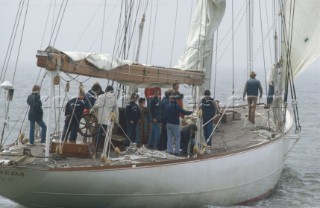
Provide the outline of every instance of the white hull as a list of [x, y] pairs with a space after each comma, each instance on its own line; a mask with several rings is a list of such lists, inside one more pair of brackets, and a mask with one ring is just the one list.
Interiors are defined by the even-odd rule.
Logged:
[[79, 168], [67, 171], [47, 170], [33, 170], [29, 168], [15, 168], [2, 166], [0, 170], [0, 194], [19, 203], [32, 207], [110, 207], [194, 207], [200, 205], [231, 205], [254, 199], [267, 193], [274, 188], [281, 174], [289, 144], [288, 139], [280, 138], [242, 152], [215, 157], [209, 156], [200, 158], [172, 161], [168, 164], [161, 165], [154, 163], [149, 166], [138, 167], [138, 166], [92, 170], [88, 168]]

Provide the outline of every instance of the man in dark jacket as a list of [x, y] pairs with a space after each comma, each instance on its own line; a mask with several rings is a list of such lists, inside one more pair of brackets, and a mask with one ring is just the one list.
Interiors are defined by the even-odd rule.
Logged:
[[161, 133], [160, 138], [159, 145], [157, 148], [160, 150], [166, 150], [167, 148], [167, 128], [166, 130], [167, 122], [166, 113], [165, 109], [166, 107], [169, 103], [169, 96], [171, 96], [173, 91], [170, 89], [165, 92], [165, 95], [160, 102], [162, 116], [161, 117]]
[[212, 134], [214, 126], [213, 119], [217, 112], [217, 105], [213, 98], [210, 97], [211, 94], [209, 90], [205, 90], [204, 95], [205, 96], [201, 101], [201, 103], [200, 108], [202, 109], [203, 127], [205, 139], [207, 143], [207, 144], [211, 146]]
[[82, 117], [83, 113], [83, 110], [86, 108], [84, 100], [84, 94], [80, 89], [79, 96], [68, 101], [65, 108], [65, 118], [66, 116], [63, 133], [62, 137], [63, 141], [67, 141], [69, 135], [70, 133], [69, 141], [71, 142], [75, 142], [77, 138], [77, 134], [79, 129], [80, 121]]
[[[136, 142], [136, 129], [141, 117], [140, 112], [139, 106], [136, 103], [139, 97], [139, 95], [135, 93], [133, 93], [129, 102], [126, 106], [126, 110], [127, 126], [127, 134], [131, 141], [132, 142]], [[130, 145], [130, 141], [127, 140], [126, 142], [126, 146], [128, 146]]]
[[170, 101], [168, 105], [166, 106], [165, 110], [167, 121], [167, 152], [171, 154], [173, 153], [173, 138], [174, 136], [176, 140], [175, 143], [175, 149], [174, 154], [179, 156], [180, 152], [180, 122], [179, 115], [180, 113], [184, 115], [189, 115], [193, 113], [192, 111], [186, 111], [180, 107], [178, 103], [176, 101], [176, 95], [174, 92], [172, 96], [170, 96]]
[[91, 109], [93, 106], [99, 95], [103, 94], [102, 89], [99, 83], [95, 83], [91, 88], [86, 94], [84, 100], [85, 104], [87, 109]]
[[243, 99], [244, 101], [246, 94], [249, 108], [249, 112], [248, 119], [253, 125], [255, 122], [255, 111], [257, 102], [258, 94], [258, 90], [260, 93], [260, 100], [262, 97], [263, 92], [261, 84], [259, 80], [255, 79], [256, 75], [256, 73], [252, 71], [250, 74], [250, 78], [251, 79], [247, 80], [243, 93]]
[[159, 90], [155, 89], [154, 91], [154, 95], [150, 102], [151, 123], [152, 124], [151, 133], [149, 138], [148, 145], [151, 148], [158, 148], [160, 137], [160, 131], [161, 113], [161, 108], [159, 94]]
[[40, 86], [36, 85], [34, 85], [32, 89], [32, 94], [29, 95], [27, 99], [27, 103], [28, 103], [30, 107], [28, 115], [28, 119], [30, 120], [29, 142], [32, 146], [34, 143], [34, 136], [35, 122], [37, 122], [41, 129], [41, 143], [45, 143], [47, 127], [43, 120], [43, 116], [42, 103], [40, 99]]

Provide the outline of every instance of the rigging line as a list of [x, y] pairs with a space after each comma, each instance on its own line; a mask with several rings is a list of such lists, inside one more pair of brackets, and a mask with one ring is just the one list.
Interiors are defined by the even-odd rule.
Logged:
[[246, 40], [247, 42], [246, 43], [247, 51], [246, 49], [247, 55], [247, 75], [249, 70], [250, 72], [250, 68], [249, 64], [250, 60], [249, 61], [250, 57], [250, 42], [248, 33], [250, 33], [249, 30], [250, 32], [249, 25], [250, 25], [249, 20], [249, 14], [248, 10], [250, 10], [250, 0], [246, 0], [248, 5], [246, 9], [246, 33], [247, 31]]
[[176, 0], [176, 11], [175, 15], [174, 30], [172, 43], [171, 52], [170, 61], [170, 65], [169, 65], [171, 68], [172, 64], [172, 60], [174, 45], [175, 40], [176, 28], [177, 18], [178, 12], [179, 0]]
[[104, 0], [103, 15], [102, 27], [101, 40], [100, 49], [100, 53], [102, 53], [103, 41], [104, 36], [105, 24], [106, 9], [106, 0]]
[[[47, 29], [48, 22], [51, 9], [52, 5], [52, 0], [50, 2], [50, 3], [48, 11], [48, 14], [46, 19], [45, 26], [42, 36], [40, 47], [41, 50], [43, 43], [45, 35], [45, 33]], [[46, 76], [46, 70], [42, 70], [42, 67], [39, 71], [38, 76], [36, 80], [36, 82], [37, 84], [40, 77], [42, 71], [45, 71], [44, 73], [45, 73], [43, 78], [44, 80], [45, 74]], [[40, 82], [42, 83], [43, 80]]]
[[[290, 6], [289, 23], [291, 25], [287, 26], [286, 23], [285, 18], [283, 15], [282, 18], [283, 32], [285, 33], [283, 38], [287, 48], [286, 57], [286, 68], [287, 72], [285, 82], [285, 93], [284, 102], [287, 102], [288, 86], [288, 79], [289, 71], [291, 67], [290, 54], [291, 56], [291, 46], [292, 36], [288, 37], [287, 38], [288, 34], [287, 35], [286, 31], [289, 31], [289, 33], [292, 33], [292, 27], [293, 23], [292, 19], [293, 17], [292, 12], [293, 8], [292, 6], [292, 2], [290, 2]], [[280, 3], [281, 8], [282, 12], [284, 9], [283, 2]]]
[[[222, 58], [226, 52], [228, 48], [228, 47], [231, 43], [231, 40], [228, 41], [230, 42], [228, 42], [226, 47], [224, 47], [224, 49], [221, 54], [217, 60], [219, 62]], [[245, 14], [245, 10], [242, 9], [244, 8], [240, 9], [243, 10], [243, 13], [239, 22], [236, 28], [235, 29], [235, 33], [237, 32], [240, 27], [240, 24], [245, 16], [246, 12]], [[226, 40], [227, 36], [226, 34], [219, 43], [218, 46], [219, 47], [220, 47], [222, 43]], [[231, 28], [232, 27], [230, 27], [227, 33], [228, 34], [230, 32]], [[240, 15], [240, 12], [237, 14]], [[245, 3], [244, 6], [246, 5]], [[237, 17], [236, 18], [237, 20]]]
[[266, 96], [266, 98], [268, 94], [267, 90], [268, 92], [267, 83], [267, 78], [266, 67], [265, 54], [264, 50], [263, 37], [263, 30], [262, 23], [263, 25], [262, 17], [261, 4], [261, 0], [259, 0], [259, 5], [260, 21], [261, 36], [262, 46], [263, 60], [264, 68], [265, 82]]
[[[125, 57], [126, 45], [126, 32], [128, 24], [127, 23], [127, 12], [128, 14], [127, 7], [127, 3], [126, 3], [121, 7], [125, 7], [124, 10], [124, 23], [121, 29], [122, 33], [120, 33], [119, 39], [115, 42], [120, 42], [120, 39], [122, 39], [122, 42], [119, 44], [118, 45], [116, 52], [117, 56], [120, 57], [123, 52], [123, 57]], [[121, 21], [123, 13], [122, 8], [121, 11], [119, 21], [119, 29], [121, 25]], [[122, 37], [123, 34], [123, 39]]]
[[[291, 25], [292, 25], [291, 29], [290, 38], [290, 58], [291, 56], [292, 41], [293, 39], [293, 25], [295, 24], [293, 24], [295, 13], [295, 0], [293, 2], [293, 9], [292, 14]], [[291, 92], [292, 94], [292, 98], [296, 99], [296, 94], [293, 78], [293, 73], [291, 63], [290, 61], [290, 67], [291, 65], [290, 70], [291, 76], [289, 77], [291, 84], [292, 82], [293, 91]]]
[[[268, 11], [267, 5], [268, 5], [266, 1], [268, 0], [265, 0], [265, 4], [264, 2], [265, 8], [265, 12], [266, 20], [267, 28], [269, 28], [269, 24]], [[272, 60], [273, 58], [272, 53], [272, 49], [270, 37], [268, 42], [269, 44], [269, 51], [270, 59]], [[271, 62], [275, 63], [275, 59], [274, 61]]]
[[22, 112], [19, 116], [17, 120], [14, 122], [13, 126], [10, 130], [8, 134], [7, 133], [5, 140], [4, 138], [3, 143], [7, 143], [6, 142], [9, 138], [11, 134], [15, 129], [16, 126], [20, 120], [20, 119], [24, 114], [24, 118], [21, 125], [20, 132], [21, 130], [25, 120], [26, 115], [28, 111], [25, 110], [29, 108], [27, 108], [28, 106], [29, 105], [25, 105], [25, 107]]
[[[287, 59], [287, 68], [286, 66], [287, 72], [287, 77], [285, 85], [286, 87], [284, 103], [285, 102], [287, 101], [288, 87], [288, 79], [290, 79], [290, 83], [291, 95], [294, 96], [293, 93], [296, 91], [293, 89], [292, 88], [293, 80], [292, 74], [292, 70], [290, 58], [291, 49], [292, 39], [293, 26], [294, 10], [295, 6], [294, 4], [293, 6], [291, 1], [290, 8], [290, 15], [289, 22], [291, 26], [290, 29], [289, 27], [291, 34], [290, 39], [289, 41], [287, 37], [286, 39], [286, 32], [284, 35], [285, 43], [287, 44], [288, 50], [286, 55]], [[293, 109], [294, 111], [294, 115], [296, 128], [297, 132], [301, 128], [299, 120], [298, 109], [298, 108], [295, 101], [294, 105], [295, 104]], [[284, 29], [284, 31], [287, 31], [285, 27], [286, 27], [284, 16], [282, 16], [282, 21]], [[281, 2], [282, 10], [283, 12], [283, 2]]]
[[50, 2], [50, 3], [48, 11], [48, 15], [47, 15], [45, 23], [45, 27], [43, 33], [40, 46], [40, 50], [42, 47], [45, 35], [45, 33], [47, 29], [48, 22], [51, 9], [52, 5], [52, 0]]
[[[202, 57], [202, 61], [199, 63], [201, 64], [200, 67], [198, 65], [198, 69], [199, 67], [203, 72], [204, 66], [204, 50], [201, 50], [200, 47], [203, 48], [205, 48], [204, 42], [206, 41], [202, 41], [203, 42], [202, 45], [199, 44], [198, 46], [197, 50], [199, 51], [198, 59], [200, 59], [201, 60], [200, 58]], [[202, 18], [206, 18], [207, 12], [208, 11], [204, 9], [208, 6], [206, 3], [207, 2], [202, 2], [201, 15], [200, 13], [201, 19], [200, 21], [201, 22], [204, 20]], [[201, 23], [200, 24], [200, 29], [198, 37], [198, 40], [200, 44], [201, 43], [201, 36], [202, 31], [203, 27], [202, 27]], [[206, 35], [207, 30], [206, 32], [206, 27], [204, 24], [204, 35], [205, 33]], [[205, 11], [205, 15], [203, 15], [203, 11]], [[206, 36], [205, 38], [206, 38], [208, 37], [205, 35]], [[206, 17], [203, 17], [204, 16]]]
[[[188, 28], [190, 28], [191, 24], [192, 16], [194, 5], [194, 1], [192, 0], [191, 5], [189, 19], [188, 23], [189, 21]], [[190, 34], [190, 30], [188, 30], [187, 39], [188, 40]], [[186, 44], [184, 49], [186, 50], [187, 49], [187, 45]]]
[[[102, 0], [100, 4], [95, 11], [93, 16], [92, 16], [90, 20], [81, 34], [81, 35], [77, 41], [73, 48], [75, 49], [77, 47], [84, 35], [87, 31], [89, 27], [94, 19], [94, 17], [98, 14], [98, 10], [100, 9], [102, 4], [104, 0]], [[96, 42], [98, 38], [101, 34], [101, 31], [99, 31], [93, 40], [94, 40], [90, 46], [89, 49], [90, 52], [93, 46]], [[117, 5], [116, 3], [111, 10], [111, 13], [110, 11], [109, 15], [105, 21], [106, 23], [112, 15], [115, 10], [115, 8], [118, 4], [121, 1], [117, 1]]]
[[54, 46], [59, 33], [63, 18], [64, 18], [64, 15], [67, 7], [68, 1], [69, 0], [66, 0], [66, 1], [62, 15], [60, 20], [59, 25], [57, 30], [55, 39], [53, 43], [53, 47]]
[[[135, 20], [132, 26], [133, 28], [132, 33], [131, 31], [130, 39], [128, 41], [128, 54], [131, 47], [131, 45], [133, 41], [132, 42], [134, 35], [134, 33], [137, 27], [136, 28], [137, 24], [137, 23], [139, 19], [138, 16], [140, 15], [138, 14], [140, 9], [142, 6], [140, 6], [140, 2], [142, 1], [139, 1], [139, 3], [135, 18]], [[146, 9], [145, 7], [144, 14], [145, 14]], [[128, 56], [127, 57], [128, 59]]]
[[22, 115], [24, 115], [23, 118], [20, 128], [20, 132], [22, 130], [24, 122], [25, 122], [26, 116], [28, 112], [29, 111], [25, 109], [28, 109], [29, 105], [27, 104], [25, 104], [25, 107], [21, 114], [20, 114], [18, 119], [16, 120], [19, 121]]
[[248, 39], [248, 66], [250, 73], [253, 69], [253, 11], [254, 9], [253, 4], [253, 0], [248, 0], [249, 5], [248, 16], [248, 34], [249, 32]]
[[[14, 25], [12, 29], [11, 35], [9, 41], [9, 42], [6, 53], [4, 62], [2, 68], [0, 78], [0, 80], [2, 80], [3, 70], [4, 70], [6, 65], [10, 58], [9, 59], [8, 57], [10, 48], [13, 47], [14, 42], [13, 42], [15, 38], [16, 33], [20, 20], [20, 16], [22, 15], [18, 15], [21, 13], [22, 9], [21, 4], [22, 6], [22, 2], [24, 2], [24, 0], [20, 0], [19, 7], [18, 5], [18, 10], [16, 14]], [[11, 55], [11, 52], [10, 53]], [[8, 58], [8, 61], [7, 59]]]
[[[49, 42], [49, 45], [51, 45], [52, 40], [57, 26], [58, 22], [62, 9], [63, 5], [65, 0], [63, 0], [60, 6], [60, 7], [57, 18], [56, 19], [56, 20], [52, 29], [52, 31]], [[53, 45], [54, 47], [54, 44]]]
[[[296, 101], [296, 94], [295, 87], [293, 79], [293, 73], [290, 59], [289, 59], [291, 56], [291, 51], [293, 30], [293, 25], [295, 10], [295, 1], [294, 1], [290, 11], [292, 12], [292, 14], [290, 20], [291, 29], [290, 38], [290, 47], [288, 59], [289, 61], [288, 66], [289, 64], [288, 72], [288, 76], [290, 87], [291, 95], [292, 99]], [[302, 129], [301, 128], [299, 118], [298, 107], [296, 102], [294, 102], [294, 116], [296, 123], [295, 121], [296, 126], [296, 130]]]
[[10, 46], [10, 49], [8, 55], [7, 62], [4, 63], [4, 68], [2, 70], [1, 75], [0, 77], [2, 78], [1, 83], [3, 82], [6, 75], [8, 69], [9, 61], [11, 57], [12, 52], [14, 44], [14, 41], [16, 37], [18, 29], [20, 22], [23, 9], [25, 2], [25, 0], [23, 0], [22, 6], [20, 8], [18, 20], [16, 27], [14, 28], [13, 29], [11, 36], [13, 35], [13, 38], [11, 42], [11, 45], [8, 45], [8, 49]]
[[[138, 18], [138, 14], [141, 7], [141, 1], [139, 1], [138, 9], [137, 9], [135, 21], [134, 20], [133, 26], [132, 26], [132, 19], [133, 9], [134, 3], [132, 2], [126, 14], [128, 14], [128, 16], [126, 19], [124, 27], [124, 37], [122, 41], [123, 49], [124, 59], [128, 59], [132, 41], [134, 34], [134, 32], [136, 29], [137, 22]], [[133, 27], [133, 29], [131, 33], [130, 28]]]
[[[76, 43], [73, 48], [74, 50], [77, 47], [81, 40], [91, 24], [94, 18], [98, 13], [99, 9], [100, 9], [102, 4], [105, 0], [102, 0], [99, 5], [95, 11], [93, 15], [87, 24], [85, 28], [82, 32], [79, 38], [76, 42]], [[100, 37], [100, 33], [99, 31], [96, 37], [95, 37], [93, 42], [89, 48], [89, 52], [90, 51], [96, 40], [96, 38], [97, 40], [99, 35]], [[109, 16], [111, 15], [111, 14], [114, 10], [114, 9], [113, 7], [112, 11]], [[120, 2], [119, 0], [118, 2]]]
[[[112, 59], [110, 63], [110, 69], [112, 66], [113, 60], [116, 55], [116, 53], [117, 55], [119, 50], [120, 44], [116, 45], [120, 40], [122, 36], [121, 37], [120, 30], [121, 26], [122, 12], [123, 12], [122, 9], [121, 9], [120, 12], [118, 20], [118, 25], [115, 37], [115, 39], [112, 52]], [[125, 1], [121, 1], [121, 8], [122, 8], [123, 8], [124, 2]]]
[[153, 36], [150, 52], [150, 58], [149, 63], [152, 63], [153, 51], [155, 39], [156, 31], [156, 25], [158, 14], [158, 0], [156, 0], [156, 9], [154, 18], [153, 29]]
[[[235, 59], [234, 54], [234, 35], [235, 37], [234, 32], [234, 0], [232, 0], [232, 95], [234, 95], [234, 90], [235, 84], [234, 86], [235, 78], [235, 67], [234, 63]], [[233, 107], [234, 105], [234, 98], [233, 100]]]
[[[237, 28], [239, 28], [241, 23], [242, 23], [244, 17], [246, 13], [246, 10], [248, 10], [248, 3], [247, 5], [246, 1], [242, 1], [244, 2], [238, 13], [235, 18], [235, 21], [233, 22], [236, 22], [236, 20], [239, 20]], [[225, 41], [228, 35], [231, 31], [232, 27], [231, 27], [226, 31], [226, 35], [224, 35], [219, 44], [219, 46]], [[243, 12], [241, 17], [240, 14], [241, 16], [241, 11], [242, 12]], [[236, 29], [235, 33], [237, 31]]]
[[[57, 4], [57, 2], [58, 1], [54, 0], [53, 13], [52, 18], [51, 29], [51, 33], [55, 32], [54, 31], [54, 27], [55, 23], [54, 25], [55, 19], [55, 12]], [[51, 39], [50, 37], [49, 45], [50, 45]]]
[[18, 62], [20, 55], [21, 47], [23, 38], [24, 30], [26, 22], [28, 12], [29, 4], [29, 0], [27, 0], [27, 4], [25, 13], [24, 20], [21, 33], [21, 36], [18, 49], [18, 53], [16, 59], [15, 67], [12, 80], [12, 84], [14, 84], [15, 80], [15, 77], [17, 69]]
[[[42, 86], [42, 84], [48, 72], [47, 70], [43, 70], [44, 72], [44, 73], [40, 82], [39, 85]], [[38, 81], [37, 79], [37, 81], [36, 84]], [[39, 75], [40, 75], [40, 74], [39, 73]]]
[[[149, 50], [152, 50], [150, 49], [149, 48], [150, 38], [151, 34], [150, 36], [151, 32], [151, 25], [150, 23], [148, 33], [147, 48], [146, 60], [146, 64], [149, 64], [147, 63], [151, 64], [151, 62], [148, 62], [149, 56]], [[153, 6], [151, 6], [150, 13], [150, 22], [152, 22]], [[153, 41], [154, 39], [154, 35], [155, 35], [153, 32]], [[155, 24], [154, 27], [155, 29]], [[151, 55], [150, 58], [151, 60]], [[153, 5], [152, 3], [151, 5]], [[156, 9], [157, 11], [157, 8]], [[152, 44], [153, 46], [153, 43]]]
[[255, 61], [260, 53], [260, 51], [262, 51], [263, 46], [267, 39], [271, 39], [269, 37], [272, 31], [273, 28], [274, 30], [275, 25], [272, 25], [271, 28], [270, 27], [266, 35], [262, 38], [262, 42], [261, 43], [254, 53], [253, 59], [251, 60]]
[[[123, 41], [121, 45], [121, 46], [122, 51], [123, 55], [124, 60], [126, 56], [126, 46], [127, 36], [128, 24], [129, 26], [128, 19], [128, 2], [127, 0], [125, 4], [124, 23], [124, 34]], [[132, 2], [131, 0], [130, 2]]]
[[218, 60], [217, 62], [218, 52], [218, 47], [219, 31], [219, 26], [216, 31], [216, 43], [215, 58], [215, 69], [214, 74], [215, 72], [214, 81], [214, 90], [213, 94], [215, 98], [216, 96], [216, 91], [217, 75], [217, 64]]

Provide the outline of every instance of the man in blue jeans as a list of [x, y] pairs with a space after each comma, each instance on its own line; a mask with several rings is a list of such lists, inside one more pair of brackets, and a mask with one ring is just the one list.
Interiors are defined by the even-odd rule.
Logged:
[[151, 122], [152, 125], [151, 132], [148, 143], [148, 146], [151, 148], [158, 148], [159, 144], [160, 136], [160, 131], [161, 113], [161, 108], [159, 94], [159, 90], [155, 89], [154, 92], [154, 97], [151, 99], [150, 104]]
[[167, 152], [171, 154], [173, 154], [173, 136], [176, 140], [175, 143], [175, 147], [174, 154], [176, 155], [180, 155], [180, 141], [181, 137], [180, 132], [180, 122], [179, 115], [180, 113], [184, 115], [189, 115], [193, 113], [192, 111], [186, 111], [180, 107], [178, 103], [175, 101], [180, 98], [178, 98], [179, 94], [175, 93], [173, 93], [173, 94], [169, 99], [170, 101], [168, 105], [167, 105], [165, 109], [165, 113], [167, 118]]
[[32, 145], [34, 145], [34, 136], [35, 122], [37, 122], [41, 129], [41, 143], [45, 143], [47, 127], [43, 120], [43, 116], [42, 103], [40, 99], [40, 86], [36, 85], [34, 85], [32, 89], [32, 94], [29, 95], [27, 101], [30, 107], [28, 115], [28, 119], [30, 120], [30, 126], [29, 139], [29, 143]]

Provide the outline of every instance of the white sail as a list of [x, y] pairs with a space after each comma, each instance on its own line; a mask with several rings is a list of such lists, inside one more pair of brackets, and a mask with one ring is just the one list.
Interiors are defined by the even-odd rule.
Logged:
[[206, 58], [209, 58], [211, 61], [212, 51], [213, 34], [219, 25], [225, 12], [226, 2], [225, 0], [199, 0], [192, 21], [190, 25], [187, 42], [187, 47], [185, 52], [181, 59], [176, 67], [184, 70], [191, 69], [197, 69], [202, 65]]
[[[293, 76], [296, 77], [301, 73], [317, 59], [320, 57], [320, 12], [319, 14], [320, 6], [320, 0], [310, 0], [306, 1], [300, 0], [295, 1], [287, 1], [285, 5], [284, 11], [286, 27], [286, 36], [287, 41], [291, 46], [291, 50], [290, 57]], [[292, 43], [290, 40], [291, 36], [288, 34], [292, 34]], [[286, 55], [284, 54], [284, 59], [286, 64]], [[285, 46], [284, 50], [288, 50]], [[294, 9], [291, 8], [295, 5]]]

